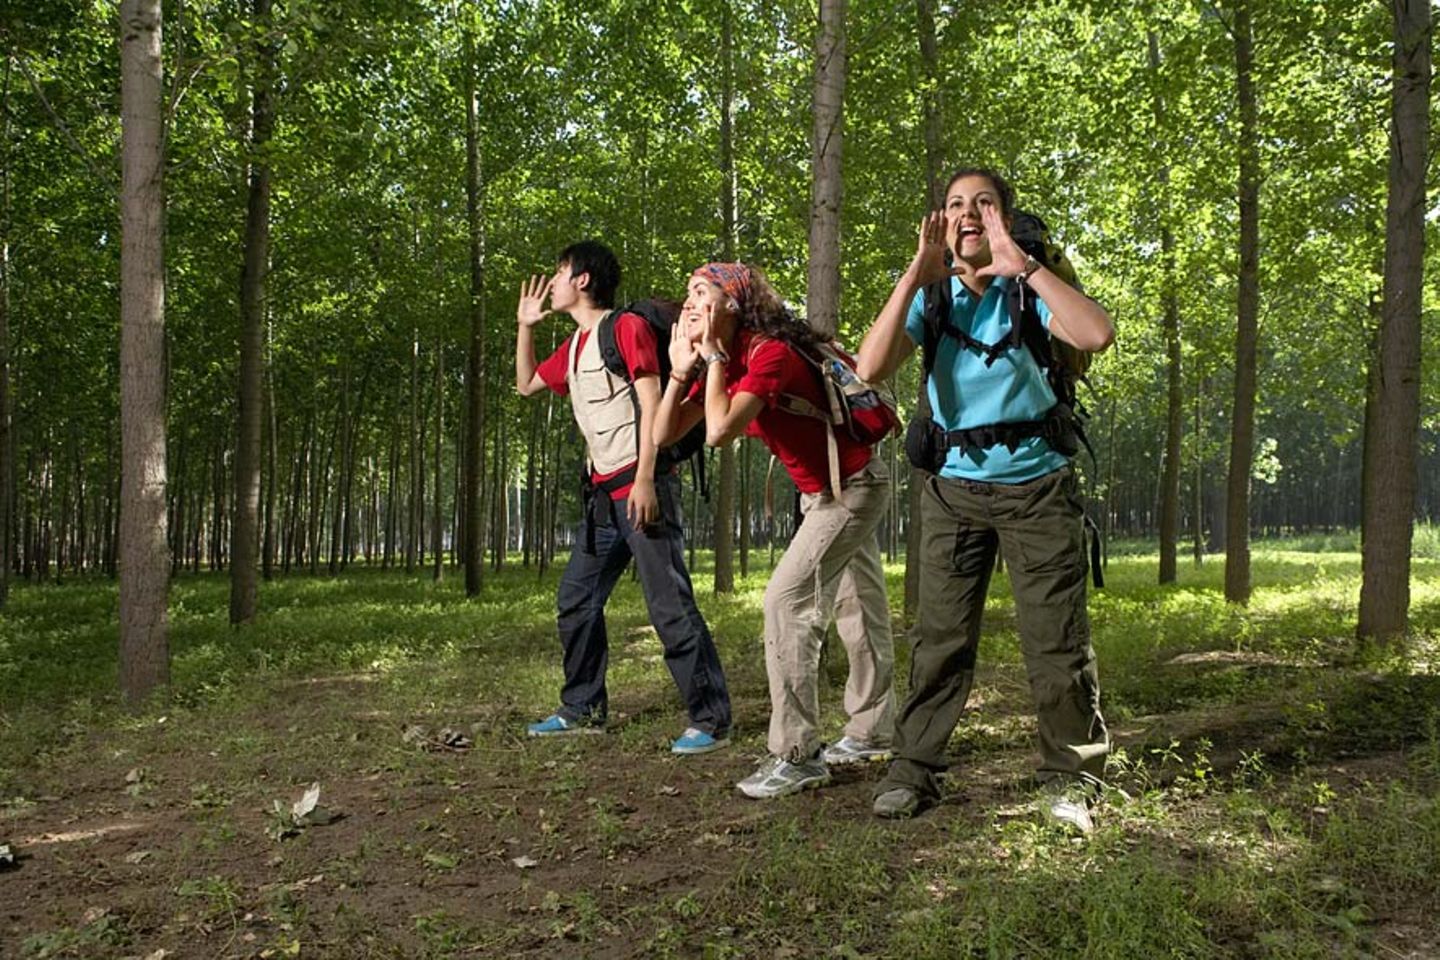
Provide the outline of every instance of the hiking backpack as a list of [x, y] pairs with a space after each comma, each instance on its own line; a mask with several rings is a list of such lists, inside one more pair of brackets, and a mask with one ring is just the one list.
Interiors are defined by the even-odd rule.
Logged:
[[[635, 412], [638, 450], [641, 413], [638, 395], [615, 337], [615, 322], [621, 313], [632, 313], [644, 319], [656, 335], [660, 382], [663, 388], [670, 374], [671, 365], [667, 348], [672, 335], [672, 329], [680, 314], [680, 305], [671, 301], [645, 298], [611, 311], [601, 319], [595, 332], [599, 352], [607, 371], [627, 383]], [[703, 451], [705, 443], [705, 425], [702, 419], [675, 442], [657, 451], [657, 474], [689, 460], [701, 494], [708, 500]]]
[[833, 341], [821, 341], [805, 348], [795, 346], [795, 350], [817, 374], [828, 409], [817, 408], [810, 400], [794, 394], [780, 393], [775, 406], [787, 412], [819, 420], [826, 425], [831, 493], [837, 498], [842, 490], [835, 430], [842, 429], [856, 442], [869, 446], [876, 444], [898, 428], [900, 421], [895, 400], [886, 387], [874, 385], [858, 377], [854, 359]]

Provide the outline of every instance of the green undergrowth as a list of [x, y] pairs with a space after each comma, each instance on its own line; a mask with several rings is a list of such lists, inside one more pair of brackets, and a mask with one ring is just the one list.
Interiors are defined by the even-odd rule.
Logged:
[[[554, 706], [560, 675], [553, 608], [557, 571], [491, 570], [483, 597], [467, 601], [458, 574], [441, 581], [360, 567], [338, 578], [300, 576], [263, 584], [261, 617], [243, 630], [227, 625], [228, 584], [223, 575], [182, 575], [171, 589], [172, 687], [140, 712], [122, 711], [116, 696], [115, 585], [98, 579], [16, 588], [0, 624], [0, 829], [95, 762], [136, 769], [122, 802], [139, 811], [179, 796], [187, 824], [167, 894], [176, 911], [220, 927], [249, 912], [290, 917], [284, 936], [267, 942], [277, 957], [306, 937], [305, 955], [346, 956], [321, 944], [373, 943], [375, 956], [570, 955], [705, 957], [1422, 957], [1440, 943], [1440, 679], [1440, 561], [1415, 560], [1410, 642], [1379, 650], [1357, 648], [1353, 636], [1360, 567], [1354, 552], [1261, 543], [1254, 549], [1254, 601], [1243, 610], [1223, 602], [1221, 562], [1181, 563], [1179, 583], [1157, 587], [1154, 556], [1112, 553], [1106, 588], [1091, 595], [1090, 618], [1115, 749], [1098, 833], [1083, 843], [1043, 826], [1020, 779], [1032, 762], [1034, 730], [1006, 578], [997, 575], [982, 645], [976, 702], [951, 743], [962, 762], [945, 804], [911, 824], [881, 823], [864, 814], [863, 781], [767, 807], [739, 802], [726, 780], [697, 780], [682, 823], [633, 816], [613, 771], [657, 769], [682, 717], [636, 582], [623, 577], [609, 610], [612, 735], [536, 746], [520, 733]], [[424, 886], [493, 867], [463, 841], [458, 821], [513, 832], [539, 861], [562, 860], [581, 847], [605, 863], [641, 863], [687, 844], [689, 867], [637, 897], [592, 863], [557, 886], [520, 882], [503, 914], [476, 915], [445, 901], [405, 914], [403, 941], [364, 893], [404, 862]], [[376, 785], [355, 816], [378, 817], [351, 849], [315, 867], [279, 866], [276, 882], [298, 883], [319, 872], [349, 889], [347, 909], [325, 916], [227, 875], [226, 865], [258, 839], [243, 812], [264, 810], [316, 778]], [[768, 700], [760, 633], [764, 554], [732, 596], [714, 598], [707, 556], [694, 582], [725, 662], [738, 721], [731, 757], [763, 753]], [[66, 917], [22, 942], [22, 956], [145, 955], [143, 932], [118, 911], [85, 922]], [[473, 738], [476, 769], [503, 769], [507, 789], [468, 791], [464, 770], [401, 740], [407, 727], [457, 727]], [[825, 658], [826, 734], [836, 734], [846, 662], [838, 647]], [[900, 618], [903, 565], [887, 567], [893, 609]], [[184, 758], [183, 769], [145, 770], [146, 757]], [[897, 641], [897, 677], [903, 691], [909, 655]], [[311, 839], [303, 830], [287, 849], [303, 852]]]

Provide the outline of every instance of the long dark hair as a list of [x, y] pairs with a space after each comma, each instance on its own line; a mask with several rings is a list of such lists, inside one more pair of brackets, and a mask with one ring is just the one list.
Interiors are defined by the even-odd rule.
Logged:
[[822, 335], [792, 311], [783, 301], [760, 269], [750, 266], [751, 281], [750, 289], [740, 309], [740, 326], [757, 334], [785, 341], [798, 349], [808, 349], [825, 339]]

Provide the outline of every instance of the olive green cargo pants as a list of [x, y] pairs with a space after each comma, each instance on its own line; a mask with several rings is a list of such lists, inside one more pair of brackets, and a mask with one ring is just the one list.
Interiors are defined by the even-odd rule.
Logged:
[[923, 536], [920, 555], [919, 606], [911, 659], [909, 695], [898, 716], [894, 741], [896, 759], [875, 794], [905, 785], [930, 802], [941, 796], [936, 775], [947, 768], [946, 746], [971, 692], [985, 597], [999, 546], [1008, 565], [1015, 601], [1020, 641], [1038, 719], [1042, 781], [1059, 776], [1101, 778], [1108, 749], [1108, 734], [1100, 712], [1096, 662], [1090, 639], [1086, 594], [1088, 565], [1084, 548], [1083, 511], [1073, 470], [1068, 467], [1022, 484], [984, 483], [928, 476], [922, 498]]

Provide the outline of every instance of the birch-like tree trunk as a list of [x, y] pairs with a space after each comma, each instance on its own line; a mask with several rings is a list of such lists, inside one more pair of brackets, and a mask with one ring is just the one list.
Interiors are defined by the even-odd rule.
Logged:
[[166, 511], [166, 431], [165, 384], [155, 373], [164, 368], [164, 275], [163, 271], [164, 161], [162, 106], [162, 25], [160, 0], [122, 0], [120, 7], [121, 49], [121, 369], [122, 489], [119, 604], [119, 672], [121, 693], [133, 705], [168, 681], [168, 567]]
[[[938, 46], [932, 0], [916, 0], [917, 22], [922, 71], [922, 123], [926, 152], [927, 210], [940, 210], [944, 206], [943, 158], [943, 128]], [[904, 584], [904, 611], [907, 619], [913, 619], [918, 608], [919, 558], [922, 533], [921, 497], [926, 476], [925, 471], [911, 467], [910, 472], [906, 544], [906, 564]], [[931, 415], [927, 385], [922, 375], [919, 383], [917, 401], [917, 417], [928, 419]]]
[[[720, 145], [722, 230], [721, 235], [722, 259], [732, 262], [736, 257], [736, 204], [737, 182], [734, 158], [733, 131], [733, 37], [730, 5], [727, 1], [722, 9]], [[732, 593], [734, 589], [734, 529], [736, 489], [735, 441], [723, 445], [719, 451], [719, 480], [715, 507], [714, 544], [715, 567], [714, 576], [714, 591], [718, 594]]]
[[[263, 332], [269, 247], [269, 219], [271, 168], [266, 154], [274, 127], [271, 91], [275, 66], [274, 44], [264, 37], [255, 46], [249, 182], [240, 297], [240, 314], [238, 406], [231, 554], [230, 623], [235, 624], [253, 623], [258, 607], [258, 573], [256, 561], [260, 490], [262, 423]], [[252, 10], [256, 28], [267, 29], [271, 0], [253, 0]]]
[[1383, 301], [1368, 392], [1363, 457], [1362, 583], [1357, 628], [1358, 637], [1381, 640], [1403, 636], [1408, 624], [1410, 557], [1418, 479], [1418, 436], [1421, 363], [1421, 298], [1423, 277], [1433, 18], [1428, 0], [1393, 0], [1394, 34], [1392, 104]]
[[813, 88], [812, 173], [807, 294], [807, 314], [810, 324], [823, 333], [833, 336], [837, 330], [840, 294], [840, 221], [843, 185], [842, 175], [843, 105], [846, 77], [846, 49], [845, 34], [846, 0], [820, 0], [817, 30]]
[[[1159, 584], [1173, 583], [1177, 577], [1177, 551], [1180, 517], [1181, 446], [1184, 410], [1178, 301], [1175, 277], [1175, 243], [1169, 215], [1170, 168], [1167, 161], [1161, 165], [1156, 178], [1159, 194], [1156, 198], [1162, 257], [1162, 329], [1166, 348], [1167, 400], [1166, 432], [1159, 497]], [[1158, 37], [1152, 30], [1148, 35], [1149, 61], [1154, 80], [1153, 110], [1157, 137], [1166, 137], [1165, 104], [1161, 94], [1160, 73], [1162, 64]]]
[[1249, 0], [1233, 0], [1233, 22], [1238, 100], [1240, 120], [1238, 197], [1240, 227], [1236, 351], [1230, 453], [1227, 480], [1225, 597], [1229, 603], [1248, 604], [1251, 590], [1249, 537], [1250, 529], [1250, 486], [1253, 461], [1256, 394], [1259, 293], [1259, 178], [1257, 105], [1253, 74], [1253, 38]]
[[11, 572], [13, 505], [14, 450], [11, 426], [9, 295], [10, 270], [9, 249], [11, 206], [10, 92], [14, 56], [7, 56], [0, 100], [0, 173], [0, 612], [6, 607]]
[[444, 359], [443, 342], [437, 336], [434, 365], [435, 432], [433, 456], [433, 486], [434, 492], [432, 508], [432, 580], [437, 583], [443, 580], [444, 566], [443, 479], [444, 403]]
[[473, 35], [467, 29], [465, 76], [467, 225], [470, 275], [468, 359], [466, 382], [467, 408], [467, 436], [465, 446], [465, 534], [464, 538], [466, 595], [477, 596], [483, 588], [485, 531], [484, 472], [486, 402], [486, 355], [484, 281], [485, 238], [483, 220], [483, 186], [481, 165], [478, 90], [476, 84], [477, 61]]

